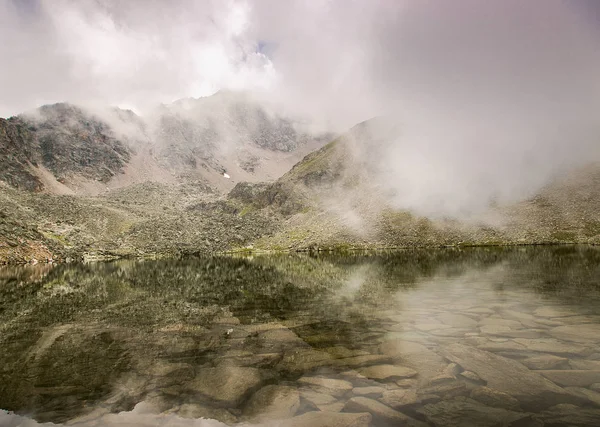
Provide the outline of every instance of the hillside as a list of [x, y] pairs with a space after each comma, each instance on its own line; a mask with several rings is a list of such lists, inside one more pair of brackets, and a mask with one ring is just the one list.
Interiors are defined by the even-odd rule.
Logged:
[[557, 177], [532, 197], [514, 204], [490, 207], [487, 211], [468, 218], [426, 217], [393, 205], [390, 201], [393, 196], [389, 187], [381, 186], [381, 177], [388, 172], [381, 169], [373, 159], [379, 159], [401, 134], [401, 128], [387, 119], [373, 119], [360, 124], [322, 148], [310, 154], [274, 183], [265, 185], [240, 184], [230, 192], [230, 198], [243, 201], [262, 209], [275, 209], [286, 216], [277, 234], [259, 239], [257, 246], [265, 249], [364, 248], [459, 245], [537, 244], [544, 243], [600, 243], [600, 221], [597, 213], [600, 208], [600, 163], [596, 162]]
[[[490, 207], [486, 212], [471, 218], [426, 217], [390, 204], [390, 189], [379, 184], [382, 171], [374, 161], [400, 134], [400, 127], [378, 119], [365, 122], [306, 156], [274, 182], [238, 182], [227, 196], [207, 179], [176, 178], [171, 181], [156, 182], [156, 176], [144, 182], [117, 181], [126, 176], [134, 161], [126, 161], [128, 153], [135, 159], [135, 151], [118, 151], [120, 146], [131, 141], [98, 137], [100, 157], [113, 160], [113, 174], [100, 175], [105, 169], [97, 164], [71, 163], [34, 156], [36, 140], [18, 118], [8, 120], [10, 132], [31, 145], [22, 144], [22, 152], [15, 150], [21, 160], [6, 162], [14, 167], [2, 169], [14, 181], [0, 184], [0, 262], [23, 262], [52, 260], [100, 259], [129, 256], [138, 257], [163, 257], [243, 250], [333, 250], [486, 245], [565, 243], [600, 244], [600, 225], [597, 214], [600, 208], [600, 164], [596, 163], [557, 178], [532, 197], [514, 204]], [[51, 174], [59, 174], [61, 164], [78, 165], [77, 175], [66, 175], [64, 189], [71, 179], [87, 174], [102, 183], [102, 176], [111, 176], [107, 183], [121, 182], [121, 186], [93, 195], [51, 193], [37, 173], [42, 165]], [[68, 146], [76, 137], [65, 136], [56, 143]], [[288, 146], [296, 156], [300, 149]], [[216, 174], [218, 166], [206, 166]], [[89, 131], [90, 139], [98, 134]]]
[[44, 106], [34, 111], [6, 119], [0, 119], [0, 148], [4, 154], [0, 160], [0, 179], [15, 188], [54, 194], [68, 194], [97, 195], [112, 189], [149, 181], [170, 184], [185, 182], [201, 182], [220, 192], [228, 191], [239, 181], [267, 181], [277, 179], [305, 155], [328, 141], [328, 134], [312, 134], [302, 130], [302, 125], [290, 119], [273, 114], [264, 106], [243, 93], [223, 92], [205, 98], [180, 100], [154, 109], [142, 117], [131, 111], [116, 108], [93, 111], [65, 103]]

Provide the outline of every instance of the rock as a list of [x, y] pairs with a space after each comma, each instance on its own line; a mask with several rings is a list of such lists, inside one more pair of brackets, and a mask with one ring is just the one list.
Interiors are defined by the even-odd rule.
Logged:
[[538, 372], [546, 378], [559, 385], [564, 386], [587, 387], [594, 383], [600, 382], [600, 371], [598, 370], [593, 371], [589, 370], [543, 370]]
[[576, 313], [570, 310], [559, 307], [547, 306], [542, 307], [538, 308], [534, 311], [534, 315], [540, 317], [554, 318], [561, 317], [566, 317], [576, 315]]
[[386, 341], [380, 345], [380, 349], [383, 354], [400, 359], [404, 365], [416, 370], [419, 374], [418, 379], [419, 383], [424, 384], [437, 375], [448, 363], [439, 355], [425, 346], [419, 343], [403, 341], [396, 339]]
[[323, 393], [318, 392], [311, 389], [301, 389], [300, 392], [301, 396], [309, 402], [316, 406], [317, 408], [321, 409], [321, 407], [333, 404], [337, 402], [337, 399], [329, 394]]
[[587, 399], [596, 406], [600, 406], [600, 393], [586, 388], [578, 387], [567, 387], [565, 388], [568, 392], [573, 393], [578, 396]]
[[495, 355], [489, 352], [460, 344], [453, 344], [446, 347], [444, 353], [448, 359], [460, 365], [466, 370], [473, 371], [483, 380], [487, 382], [488, 387], [508, 394], [519, 400], [523, 408], [532, 408], [547, 407], [557, 403], [572, 402], [573, 398], [566, 391], [544, 378], [540, 375], [529, 370], [518, 362]]
[[290, 418], [295, 414], [300, 405], [300, 394], [297, 389], [288, 386], [272, 385], [268, 385], [255, 392], [246, 405], [243, 412], [244, 416], [254, 422]]
[[547, 353], [564, 356], [582, 356], [589, 355], [592, 351], [591, 349], [577, 344], [567, 343], [551, 338], [537, 339], [516, 338], [514, 341], [519, 344], [524, 346], [528, 350], [536, 352]]
[[481, 386], [472, 390], [470, 396], [473, 399], [483, 404], [488, 406], [504, 408], [504, 409], [519, 410], [520, 406], [518, 400], [506, 393], [483, 386]]
[[370, 379], [381, 380], [407, 378], [413, 377], [417, 375], [417, 371], [407, 367], [402, 366], [390, 365], [376, 365], [360, 369], [359, 368], [359, 373]]
[[221, 367], [200, 369], [194, 380], [187, 384], [189, 388], [213, 399], [218, 401], [236, 404], [244, 398], [244, 396], [260, 385], [263, 381], [263, 377], [262, 373], [259, 369], [247, 367]]
[[207, 407], [197, 404], [182, 404], [176, 412], [179, 417], [186, 418], [196, 419], [200, 418], [215, 419], [229, 425], [233, 425], [237, 422], [237, 418], [224, 408], [215, 408]]
[[386, 391], [386, 389], [382, 387], [376, 386], [371, 386], [369, 387], [357, 387], [352, 390], [353, 394], [360, 396], [373, 395], [380, 395]]
[[593, 343], [597, 344], [600, 340], [600, 324], [581, 324], [577, 325], [571, 325], [559, 326], [551, 329], [547, 332], [554, 337], [563, 340], [584, 343]]
[[485, 381], [480, 378], [477, 374], [471, 371], [464, 371], [459, 374], [459, 375], [468, 380], [476, 383], [485, 384]]
[[590, 385], [589, 388], [590, 389], [594, 391], [600, 392], [600, 383], [594, 383]]
[[522, 413], [500, 408], [495, 408], [489, 407], [469, 398], [460, 397], [455, 399], [442, 401], [434, 404], [428, 404], [416, 410], [421, 414], [430, 422], [435, 426], [452, 427], [466, 427], [470, 426], [485, 427], [528, 426], [543, 425], [540, 423], [536, 423], [530, 414]]
[[524, 365], [528, 368], [534, 370], [546, 370], [559, 369], [568, 366], [569, 359], [548, 354], [543, 355], [530, 357], [520, 361]]
[[586, 409], [570, 404], [560, 404], [552, 407], [538, 415], [537, 417], [546, 424], [552, 426], [579, 426], [583, 427], [600, 425], [600, 409]]
[[281, 422], [267, 423], [266, 426], [289, 427], [369, 427], [371, 423], [372, 417], [370, 413], [348, 413], [322, 412], [316, 411], [318, 412], [308, 412], [306, 413]]
[[282, 360], [277, 365], [277, 369], [295, 373], [301, 373], [313, 370], [313, 369], [324, 366], [328, 366], [332, 363], [333, 357], [327, 353], [315, 350], [311, 348], [296, 348], [286, 350]]
[[420, 331], [424, 332], [428, 332], [436, 330], [439, 330], [447, 328], [451, 328], [452, 327], [443, 323], [418, 323], [414, 325], [414, 328]]
[[600, 361], [596, 360], [583, 360], [579, 359], [581, 360], [570, 360], [568, 365], [572, 368], [570, 369], [581, 370], [600, 370]]
[[467, 394], [468, 392], [465, 382], [456, 380], [448, 382], [435, 384], [424, 387], [419, 390], [419, 394], [438, 395], [443, 396], [445, 399], [449, 398]]
[[321, 411], [330, 412], [341, 412], [346, 403], [342, 402], [335, 402], [335, 403], [323, 405], [318, 406], [318, 407]]
[[409, 379], [402, 379], [398, 380], [395, 382], [398, 387], [405, 388], [416, 388], [419, 382], [417, 379], [411, 378]]
[[347, 402], [343, 409], [344, 412], [367, 412], [372, 415], [374, 424], [378, 426], [405, 426], [426, 427], [426, 424], [412, 418], [381, 403], [375, 400], [364, 397], [354, 397]]
[[501, 326], [505, 327], [509, 329], [520, 329], [524, 327], [519, 321], [501, 318], [502, 317], [488, 317], [483, 319], [479, 323], [480, 326]]
[[336, 366], [343, 367], [356, 368], [368, 365], [379, 364], [384, 363], [388, 363], [392, 361], [389, 356], [381, 355], [370, 355], [361, 355], [349, 357], [334, 359], [331, 361], [330, 366]]
[[384, 392], [382, 398], [378, 399], [384, 404], [393, 408], [401, 408], [421, 403], [421, 400], [417, 394], [415, 390], [389, 390]]
[[456, 328], [473, 329], [477, 328], [478, 322], [469, 317], [464, 315], [451, 313], [447, 312], [447, 313], [438, 314], [437, 318], [443, 323]]
[[353, 385], [348, 381], [337, 379], [317, 377], [302, 377], [297, 381], [301, 384], [315, 386], [321, 389], [325, 389], [334, 394], [342, 394], [348, 391], [353, 389]]

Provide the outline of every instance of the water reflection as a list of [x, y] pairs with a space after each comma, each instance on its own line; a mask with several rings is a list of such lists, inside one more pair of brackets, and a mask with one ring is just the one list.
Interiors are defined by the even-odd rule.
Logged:
[[415, 251], [344, 256], [274, 256], [245, 259], [219, 258], [142, 262], [124, 261], [83, 265], [35, 266], [0, 269], [0, 407], [21, 415], [0, 413], [0, 425], [18, 425], [32, 421], [89, 425], [217, 425], [225, 424], [339, 425], [600, 425], [600, 250], [587, 247], [534, 248]]

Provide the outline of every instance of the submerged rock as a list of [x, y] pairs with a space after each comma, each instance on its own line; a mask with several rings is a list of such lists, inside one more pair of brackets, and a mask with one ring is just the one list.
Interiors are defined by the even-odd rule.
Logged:
[[546, 354], [545, 355], [535, 356], [530, 357], [520, 361], [524, 365], [528, 368], [534, 370], [545, 370], [558, 369], [562, 368], [567, 367], [569, 361], [567, 358]]
[[360, 369], [358, 372], [368, 378], [378, 380], [397, 379], [414, 377], [418, 374], [417, 371], [407, 367], [402, 366], [390, 365], [376, 365]]
[[545, 370], [539, 372], [542, 376], [559, 385], [564, 386], [587, 387], [595, 383], [600, 382], [600, 370]]
[[245, 407], [243, 413], [245, 417], [253, 421], [262, 421], [282, 419], [293, 417], [300, 406], [300, 394], [297, 389], [287, 386], [273, 385], [269, 385], [262, 388], [252, 395]]
[[367, 412], [371, 414], [375, 425], [380, 426], [403, 426], [426, 427], [426, 424], [410, 417], [383, 404], [375, 400], [364, 397], [354, 397], [347, 402], [343, 409], [344, 412]]
[[275, 422], [267, 423], [266, 426], [289, 427], [369, 427], [371, 424], [372, 416], [368, 413], [348, 413], [326, 412], [315, 411], [306, 413], [281, 422]]
[[470, 397], [475, 400], [485, 405], [495, 407], [514, 410], [518, 410], [520, 405], [518, 400], [506, 393], [483, 386], [475, 388], [471, 392]]
[[263, 381], [263, 374], [259, 369], [247, 367], [228, 367], [221, 366], [213, 368], [205, 368], [200, 370], [194, 380], [188, 384], [189, 388], [213, 399], [218, 401], [231, 403], [235, 404], [242, 400], [248, 393], [259, 386]]
[[572, 402], [577, 400], [564, 390], [540, 375], [529, 370], [518, 362], [472, 347], [459, 344], [452, 344], [445, 348], [446, 357], [461, 366], [466, 370], [473, 371], [481, 378], [486, 381], [489, 387], [506, 393], [518, 399], [524, 408], [535, 408], [546, 407], [559, 403]]
[[446, 427], [469, 427], [473, 426], [482, 427], [533, 426], [541, 426], [542, 424], [534, 420], [530, 414], [512, 411], [505, 409], [488, 407], [468, 398], [460, 397], [455, 399], [443, 401], [433, 404], [428, 404], [416, 411], [422, 415], [435, 426]]

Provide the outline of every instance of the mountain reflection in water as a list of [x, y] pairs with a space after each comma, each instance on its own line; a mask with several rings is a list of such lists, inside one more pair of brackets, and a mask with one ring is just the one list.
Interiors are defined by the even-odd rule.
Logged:
[[0, 425], [12, 426], [51, 423], [87, 426], [123, 425], [216, 426], [227, 424], [301, 426], [471, 425], [484, 426], [600, 425], [600, 250], [590, 247], [561, 246], [532, 248], [439, 250], [334, 256], [289, 255], [149, 261], [137, 261], [49, 266], [4, 267], [0, 269], [0, 409]]

